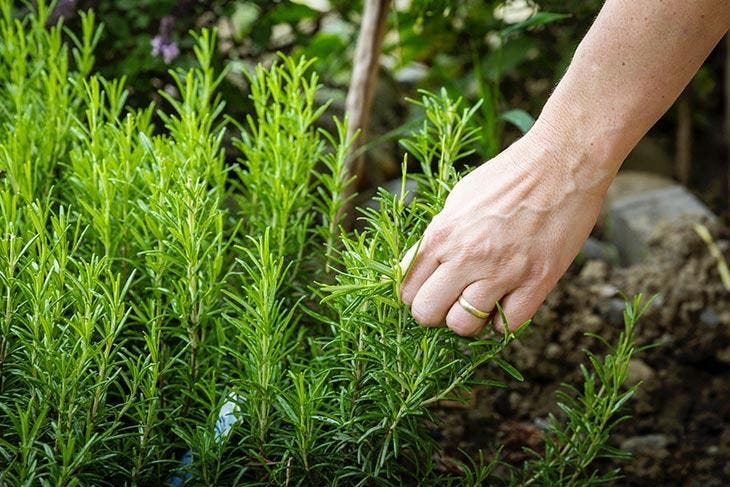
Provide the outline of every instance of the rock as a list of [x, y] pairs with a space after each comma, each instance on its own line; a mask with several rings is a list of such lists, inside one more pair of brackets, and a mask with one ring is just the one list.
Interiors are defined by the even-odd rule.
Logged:
[[579, 275], [581, 280], [590, 281], [605, 281], [607, 277], [609, 269], [607, 263], [601, 260], [588, 260], [584, 265]]
[[666, 178], [647, 173], [627, 171], [619, 174], [609, 189], [603, 211], [605, 218], [605, 232], [618, 249], [622, 262], [626, 264], [633, 264], [642, 260], [648, 254], [648, 245], [658, 228], [666, 232], [673, 228], [679, 228], [701, 221], [713, 223], [718, 220], [709, 208], [684, 187]]
[[599, 332], [603, 326], [604, 321], [597, 315], [592, 313], [583, 317], [581, 321], [581, 327], [584, 332], [595, 333]]
[[666, 435], [660, 434], [650, 434], [646, 435], [630, 437], [623, 441], [620, 446], [621, 449], [637, 455], [660, 456], [665, 456], [666, 452], [666, 448], [669, 443], [669, 439]]
[[712, 308], [707, 308], [702, 311], [699, 317], [700, 322], [704, 325], [713, 328], [718, 326], [721, 322], [721, 318], [717, 312]]
[[654, 173], [633, 170], [635, 171], [621, 171], [616, 177], [609, 188], [606, 199], [617, 200], [643, 193], [667, 188], [678, 184], [667, 177], [661, 176]]
[[627, 377], [625, 383], [627, 386], [631, 387], [641, 382], [646, 382], [652, 379], [656, 374], [654, 370], [642, 360], [638, 359], [631, 359], [629, 362], [627, 372]]
[[550, 421], [548, 417], [538, 417], [533, 420], [533, 424], [540, 430], [544, 432], [547, 431], [550, 427]]
[[554, 343], [549, 343], [545, 349], [545, 357], [549, 359], [554, 359], [559, 358], [562, 354], [562, 348], [558, 344]]
[[617, 263], [619, 260], [618, 250], [614, 245], [601, 241], [593, 237], [589, 237], [584, 244], [579, 254], [579, 257], [588, 261], [601, 261], [609, 263]]
[[602, 284], [597, 284], [590, 287], [591, 292], [600, 297], [605, 299], [613, 297], [619, 294], [619, 290], [614, 286], [610, 284], [604, 283]]
[[663, 293], [658, 293], [653, 296], [652, 300], [651, 305], [653, 309], [661, 309], [665, 304], [666, 300]]
[[518, 393], [514, 391], [513, 391], [509, 393], [508, 397], [508, 401], [510, 408], [511, 411], [517, 411], [521, 404], [523, 400], [522, 396]]
[[624, 300], [620, 298], [615, 297], [600, 303], [599, 308], [601, 314], [604, 318], [611, 326], [616, 327], [622, 326], [624, 322], [623, 315], [626, 305]]

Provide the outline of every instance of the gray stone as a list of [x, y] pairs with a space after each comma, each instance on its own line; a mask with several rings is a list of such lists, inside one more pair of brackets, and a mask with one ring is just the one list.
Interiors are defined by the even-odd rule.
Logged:
[[617, 248], [613, 245], [599, 240], [594, 237], [589, 237], [584, 244], [579, 254], [579, 257], [588, 261], [596, 260], [611, 263], [617, 263], [619, 260], [618, 252]]
[[549, 418], [545, 417], [538, 417], [534, 419], [533, 423], [539, 430], [543, 431], [547, 431], [550, 427], [550, 422]]
[[513, 391], [509, 393], [508, 398], [509, 405], [511, 410], [513, 411], [517, 411], [519, 407], [523, 400], [522, 396], [518, 393], [514, 391]]
[[628, 364], [627, 373], [625, 384], [630, 387], [635, 385], [641, 382], [644, 383], [652, 379], [656, 374], [654, 370], [642, 360], [638, 359], [631, 359]]
[[595, 314], [588, 314], [582, 319], [581, 323], [581, 327], [584, 332], [593, 333], [598, 333], [602, 329], [604, 324], [604, 320], [599, 316]]
[[602, 315], [609, 324], [614, 327], [619, 327], [623, 325], [624, 321], [623, 315], [626, 305], [624, 300], [620, 298], [611, 298], [600, 303], [599, 308]]
[[684, 187], [666, 178], [646, 173], [628, 171], [618, 174], [609, 191], [603, 208], [605, 230], [611, 241], [618, 249], [622, 262], [626, 264], [637, 263], [645, 257], [648, 251], [648, 243], [658, 229], [665, 231], [675, 225], [679, 227], [702, 221], [713, 223], [718, 219], [708, 207]]
[[[619, 290], [614, 285], [606, 283], [597, 284], [590, 287], [591, 292], [602, 298], [609, 298], [619, 295]], [[623, 308], [619, 311], [623, 312]], [[623, 300], [621, 300], [621, 301], [623, 305]]]
[[716, 311], [712, 308], [707, 308], [702, 311], [699, 317], [700, 321], [702, 324], [713, 328], [718, 326], [721, 322], [721, 318]]
[[550, 343], [546, 346], [545, 353], [545, 357], [549, 359], [554, 359], [559, 358], [562, 354], [562, 349], [559, 344], [554, 343]]
[[662, 456], [669, 443], [669, 439], [666, 435], [660, 434], [650, 434], [646, 435], [630, 437], [623, 441], [620, 446], [621, 449], [636, 454], [655, 456]]
[[599, 281], [606, 281], [609, 269], [607, 263], [602, 260], [588, 260], [581, 269], [580, 276], [581, 280], [592, 282]]

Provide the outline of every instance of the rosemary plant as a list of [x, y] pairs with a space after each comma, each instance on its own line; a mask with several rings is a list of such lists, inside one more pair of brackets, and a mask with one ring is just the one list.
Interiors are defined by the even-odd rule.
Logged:
[[[215, 35], [207, 30], [196, 37], [197, 68], [173, 73], [180, 97], [163, 94], [164, 106], [128, 110], [123, 80], [107, 80], [92, 74], [93, 48], [100, 35], [92, 13], [85, 14], [78, 37], [57, 25], [46, 28], [49, 8], [40, 0], [34, 15], [16, 18], [11, 0], [0, 0], [0, 345], [0, 485], [140, 485], [157, 484], [374, 485], [483, 483], [576, 484], [604, 479], [590, 467], [595, 457], [619, 454], [605, 445], [617, 414], [635, 389], [621, 390], [627, 363], [634, 352], [631, 332], [641, 310], [638, 300], [627, 307], [626, 328], [615, 351], [602, 361], [591, 355], [583, 389], [566, 391], [559, 399], [568, 423], [553, 422], [544, 453], [498, 480], [494, 462], [477, 459], [463, 466], [463, 475], [440, 474], [433, 459], [439, 450], [427, 427], [440, 400], [465, 398], [479, 367], [494, 366], [521, 380], [521, 374], [501, 357], [504, 349], [522, 332], [465, 340], [443, 330], [418, 327], [397, 295], [402, 272], [397, 264], [403, 251], [413, 245], [460, 175], [452, 164], [468, 154], [480, 136], [472, 121], [475, 111], [444, 93], [421, 95], [424, 124], [402, 143], [421, 166], [416, 195], [408, 199], [404, 161], [403, 191], [397, 196], [380, 192], [378, 209], [363, 211], [364, 229], [347, 235], [338, 225], [345, 185], [343, 169], [348, 150], [346, 122], [336, 121], [333, 135], [316, 126], [326, 107], [314, 103], [318, 82], [309, 62], [282, 57], [272, 68], [259, 67], [249, 78], [254, 110], [244, 124], [226, 123], [216, 89], [222, 77], [211, 69]], [[226, 130], [238, 130], [234, 145], [241, 157], [235, 165], [226, 164], [222, 145]]]

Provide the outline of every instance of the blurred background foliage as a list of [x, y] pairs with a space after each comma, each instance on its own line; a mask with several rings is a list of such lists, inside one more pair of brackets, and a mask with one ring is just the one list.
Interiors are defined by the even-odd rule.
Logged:
[[[484, 140], [473, 163], [489, 158], [527, 129], [566, 68], [577, 45], [602, 5], [602, 0], [394, 0], [383, 50], [381, 77], [376, 92], [368, 152], [367, 185], [374, 187], [398, 176], [401, 158], [395, 139], [401, 134], [394, 127], [412, 127], [423, 116], [403, 101], [421, 88], [433, 90], [444, 86], [451, 95], [464, 96], [469, 104], [484, 98], [480, 116]], [[108, 78], [126, 77], [131, 105], [144, 106], [152, 99], [162, 103], [159, 90], [177, 94], [167, 70], [194, 64], [190, 31], [215, 26], [219, 37], [216, 68], [229, 70], [222, 91], [229, 115], [237, 120], [250, 111], [246, 75], [258, 63], [271, 64], [277, 51], [318, 59], [314, 65], [325, 86], [320, 96], [332, 100], [331, 113], [342, 115], [349, 80], [352, 56], [362, 10], [362, 1], [332, 0], [58, 0], [54, 18], [63, 16], [70, 30], [78, 32], [80, 11], [94, 9], [105, 28], [97, 53], [97, 69]], [[685, 182], [726, 220], [730, 215], [727, 136], [723, 134], [723, 73], [725, 61], [723, 42], [693, 80], [682, 99], [690, 108], [692, 170]], [[675, 107], [661, 120], [625, 166], [677, 177], [678, 150], [675, 146], [682, 115]]]

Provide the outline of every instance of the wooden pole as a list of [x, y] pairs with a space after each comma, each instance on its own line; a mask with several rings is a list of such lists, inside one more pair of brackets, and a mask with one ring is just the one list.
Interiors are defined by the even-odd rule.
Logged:
[[366, 140], [366, 133], [370, 117], [375, 87], [377, 81], [380, 55], [386, 28], [386, 22], [391, 0], [365, 0], [363, 14], [353, 62], [353, 69], [351, 81], [346, 101], [346, 115], [348, 119], [348, 140], [354, 139], [350, 149], [350, 154], [345, 167], [347, 178], [355, 178], [346, 188], [344, 196], [347, 202], [343, 207], [342, 214], [342, 224], [347, 229], [351, 229], [353, 217], [352, 195], [357, 191], [359, 182], [363, 174], [363, 155], [355, 156]]

